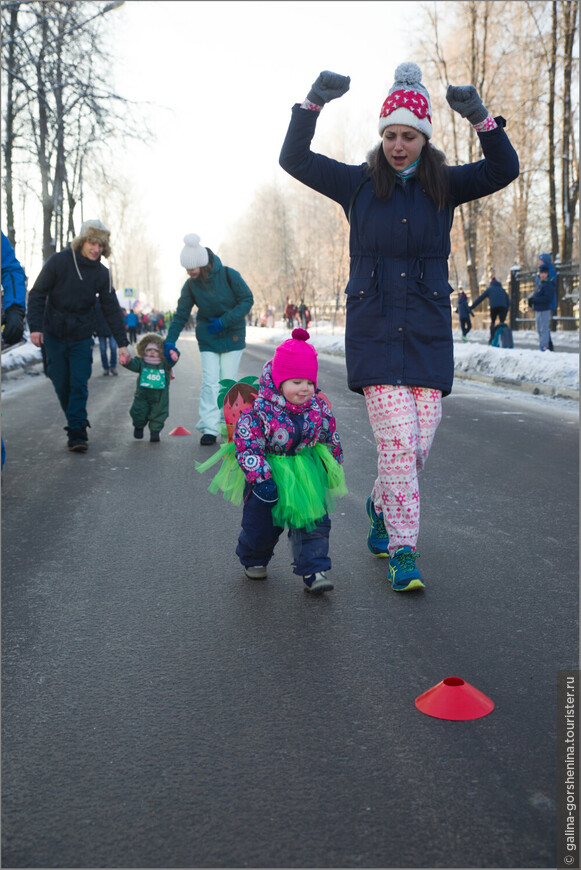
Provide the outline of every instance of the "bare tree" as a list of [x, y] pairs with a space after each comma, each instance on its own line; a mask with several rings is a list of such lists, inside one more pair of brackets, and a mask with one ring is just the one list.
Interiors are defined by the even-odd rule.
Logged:
[[[43, 214], [42, 251], [44, 261], [74, 233], [73, 211], [80, 195], [83, 159], [93, 148], [103, 142], [108, 132], [116, 126], [127, 136], [136, 135], [131, 115], [126, 112], [127, 102], [110, 89], [108, 82], [109, 63], [101, 21], [104, 14], [122, 3], [115, 2], [104, 5], [86, 0], [31, 0], [28, 2], [3, 3], [2, 12], [10, 27], [10, 42], [3, 46], [3, 87], [8, 96], [7, 106], [12, 124], [7, 126], [3, 144], [5, 162], [10, 161], [11, 173], [5, 177], [8, 225], [13, 224], [13, 189], [15, 178], [13, 155], [16, 147], [21, 146], [23, 153], [34, 154], [34, 161], [22, 162], [19, 168], [21, 181], [38, 174], [38, 188]], [[13, 121], [18, 112], [23, 117], [24, 102], [27, 114], [25, 123], [16, 132]], [[26, 96], [26, 100], [15, 101], [15, 91]]]

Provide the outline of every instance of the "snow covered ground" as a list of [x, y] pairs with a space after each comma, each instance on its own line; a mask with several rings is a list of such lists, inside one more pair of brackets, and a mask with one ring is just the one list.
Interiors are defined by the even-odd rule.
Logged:
[[[540, 352], [536, 331], [522, 331], [514, 334], [516, 348], [504, 349], [487, 346], [488, 332], [484, 330], [473, 330], [469, 335], [467, 342], [462, 342], [460, 332], [455, 330], [454, 337], [455, 370], [458, 377], [479, 377], [486, 382], [502, 384], [506, 386], [539, 385], [539, 392], [551, 391], [555, 395], [562, 395], [572, 398], [574, 392], [579, 390], [579, 332], [557, 332], [552, 335], [557, 352]], [[41, 362], [41, 353], [31, 343], [27, 343], [2, 354], [2, 374], [5, 379], [5, 386], [24, 369], [36, 368]], [[333, 329], [329, 323], [322, 322], [310, 326], [311, 341], [318, 351], [335, 355], [344, 355], [344, 333], [342, 329]], [[290, 332], [280, 322], [273, 328], [249, 327], [247, 331], [247, 342], [274, 345], [291, 336]], [[187, 337], [194, 341], [193, 333], [183, 333], [181, 340]]]

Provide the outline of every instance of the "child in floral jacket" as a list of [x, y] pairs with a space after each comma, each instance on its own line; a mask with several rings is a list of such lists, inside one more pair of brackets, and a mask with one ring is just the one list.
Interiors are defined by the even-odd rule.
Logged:
[[[307, 342], [309, 332], [295, 328], [291, 338], [283, 342], [275, 351], [274, 358], [265, 364], [260, 380], [258, 394], [251, 407], [240, 415], [234, 431], [235, 459], [244, 476], [242, 528], [236, 551], [247, 577], [256, 580], [267, 579], [267, 567], [279, 538], [286, 526], [292, 547], [294, 573], [303, 577], [304, 588], [311, 593], [321, 593], [335, 588], [325, 573], [332, 567], [328, 552], [331, 523], [328, 512], [333, 509], [335, 497], [347, 494], [342, 466], [343, 455], [334, 417], [326, 397], [317, 390], [317, 351]], [[225, 497], [233, 500], [232, 469], [226, 457], [210, 488], [211, 492], [222, 488]]]

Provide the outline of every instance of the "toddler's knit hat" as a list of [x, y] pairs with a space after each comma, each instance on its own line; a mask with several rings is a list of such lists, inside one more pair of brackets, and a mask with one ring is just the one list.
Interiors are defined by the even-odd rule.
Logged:
[[317, 352], [313, 346], [306, 343], [310, 336], [307, 330], [297, 328], [292, 331], [292, 337], [281, 344], [276, 348], [272, 364], [272, 377], [277, 391], [284, 381], [290, 379], [307, 379], [313, 381], [316, 387], [318, 369]]
[[201, 268], [207, 265], [209, 261], [209, 257], [208, 250], [204, 247], [200, 245], [200, 236], [193, 233], [185, 235], [183, 239], [185, 246], [182, 250], [180, 257], [181, 265], [187, 270]]
[[407, 62], [399, 65], [395, 71], [395, 80], [381, 109], [378, 128], [380, 137], [387, 126], [394, 125], [404, 125], [415, 128], [430, 139], [432, 134], [432, 120], [430, 99], [428, 91], [421, 83], [422, 74], [418, 65], [412, 62]]

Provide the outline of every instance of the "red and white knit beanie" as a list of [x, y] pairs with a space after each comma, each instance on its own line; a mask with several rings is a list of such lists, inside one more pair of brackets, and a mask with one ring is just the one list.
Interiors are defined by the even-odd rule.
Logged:
[[318, 369], [317, 352], [313, 346], [306, 343], [310, 336], [307, 330], [297, 328], [292, 331], [292, 337], [284, 342], [276, 348], [272, 364], [272, 376], [275, 387], [279, 390], [281, 385], [285, 380], [294, 379], [307, 379], [313, 381], [316, 387]]
[[381, 109], [378, 128], [380, 137], [387, 126], [396, 125], [405, 125], [416, 129], [430, 139], [432, 134], [432, 119], [430, 99], [428, 92], [421, 82], [422, 74], [418, 65], [412, 62], [407, 62], [399, 65], [395, 71], [395, 81]]

